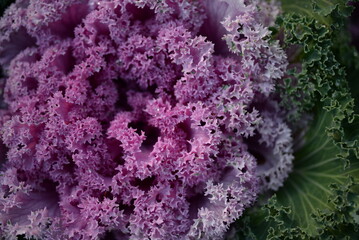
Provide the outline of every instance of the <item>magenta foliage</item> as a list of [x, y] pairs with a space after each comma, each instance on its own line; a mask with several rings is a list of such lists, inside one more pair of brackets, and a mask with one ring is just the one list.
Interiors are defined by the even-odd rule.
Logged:
[[[255, 199], [260, 190], [278, 189], [291, 168], [291, 135], [272, 96], [275, 82], [283, 76], [288, 61], [277, 42], [268, 42], [268, 26], [272, 23], [279, 6], [259, 1], [225, 1], [155, 0], [91, 1], [82, 0], [62, 1], [19, 0], [6, 11], [0, 22], [0, 62], [6, 71], [5, 100], [9, 108], [1, 113], [1, 135], [7, 157], [0, 180], [0, 234], [10, 237], [20, 234], [40, 239], [97, 239], [109, 235], [121, 239], [220, 239], [229, 227]], [[267, 164], [258, 168], [254, 151], [266, 156]]]

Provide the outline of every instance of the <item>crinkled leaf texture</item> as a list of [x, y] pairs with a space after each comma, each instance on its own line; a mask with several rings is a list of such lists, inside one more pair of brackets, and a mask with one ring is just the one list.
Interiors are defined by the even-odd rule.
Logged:
[[[226, 14], [212, 17], [213, 8], [204, 8], [205, 1], [99, 0], [48, 1], [42, 5], [36, 0], [19, 0], [6, 11], [0, 23], [4, 33], [0, 37], [0, 63], [7, 74], [4, 98], [9, 107], [0, 118], [0, 134], [4, 145], [8, 148], [3, 177], [0, 177], [0, 235], [7, 239], [17, 235], [39, 239], [107, 239], [109, 235], [119, 235], [118, 239], [211, 239], [221, 239], [230, 224], [241, 216], [244, 209], [250, 206], [257, 196], [259, 177], [265, 189], [278, 189], [292, 168], [292, 142], [291, 131], [283, 119], [276, 99], [272, 97], [276, 82], [283, 77], [287, 64], [287, 58], [279, 46], [279, 41], [270, 41], [267, 27], [273, 23], [277, 6], [264, 1], [229, 0], [221, 2]], [[205, 18], [223, 20], [224, 32], [219, 32], [230, 45], [234, 57], [217, 55], [213, 44], [200, 35]], [[264, 153], [269, 161], [257, 176], [255, 156]], [[51, 188], [51, 201], [40, 201], [35, 205], [26, 203], [43, 195]], [[19, 216], [30, 219], [22, 222]]]
[[[349, 45], [346, 41], [338, 45], [336, 39], [343, 35], [344, 24], [352, 9], [345, 0], [326, 1], [324, 0], [308, 0], [300, 1], [282, 0], [282, 7], [285, 15], [277, 20], [278, 26], [283, 32], [284, 36], [284, 41], [287, 46], [287, 53], [290, 59], [289, 76], [293, 76], [285, 80], [284, 83], [277, 86], [283, 100], [281, 104], [289, 106], [290, 109], [296, 109], [288, 114], [288, 119], [298, 119], [304, 111], [309, 111], [314, 106], [317, 100], [323, 100], [327, 101], [331, 108], [337, 108], [338, 105], [348, 105], [353, 104], [353, 100], [349, 92], [343, 93], [342, 88], [347, 86], [346, 74], [344, 69], [337, 61], [338, 57], [333, 53], [333, 49], [341, 45]], [[343, 108], [344, 111], [352, 108]]]
[[319, 21], [320, 23], [328, 25], [337, 23], [334, 21], [338, 19], [333, 19], [333, 11], [341, 15], [348, 16], [352, 9], [347, 5], [348, 0], [303, 0], [299, 1], [289, 0], [281, 0], [283, 12], [288, 13], [297, 13], [302, 15], [311, 17]]
[[[288, 13], [277, 21], [279, 27], [283, 30], [284, 36], [284, 41], [287, 47], [287, 53], [291, 59], [288, 76], [282, 83], [277, 85], [277, 90], [281, 96], [282, 100], [281, 104], [285, 107], [292, 109], [287, 116], [289, 120], [301, 118], [303, 112], [311, 111], [315, 105], [322, 104], [323, 108], [333, 112], [334, 119], [333, 120], [335, 124], [329, 130], [329, 135], [339, 142], [343, 149], [352, 149], [357, 158], [359, 158], [358, 127], [358, 100], [356, 74], [359, 70], [359, 65], [354, 63], [358, 61], [358, 54], [353, 52], [354, 49], [349, 47], [349, 40], [343, 32], [345, 28], [344, 21], [348, 17], [351, 7], [347, 5], [347, 1], [335, 1], [336, 3], [327, 3], [332, 6], [331, 11], [327, 8], [314, 8], [314, 6], [319, 6], [318, 0], [311, 10], [308, 8], [306, 14], [298, 14], [299, 10], [294, 15], [291, 9], [285, 8], [285, 0], [283, 8]], [[316, 18], [314, 18], [316, 13], [320, 14], [336, 22], [337, 23], [329, 26], [324, 25]]]
[[[283, 104], [289, 103], [297, 105], [295, 111], [290, 113], [289, 119], [294, 119], [313, 109], [314, 120], [310, 124], [304, 137], [297, 137], [298, 149], [295, 154], [294, 167], [293, 172], [283, 187], [263, 205], [247, 211], [246, 215], [236, 224], [236, 230], [228, 239], [334, 239], [357, 239], [359, 235], [358, 208], [359, 199], [358, 182], [359, 178], [358, 145], [359, 134], [358, 129], [358, 115], [348, 86], [355, 86], [348, 71], [353, 72], [358, 70], [344, 67], [355, 67], [356, 65], [348, 63], [356, 58], [355, 54], [347, 54], [343, 58], [343, 47], [338, 45], [339, 34], [342, 30], [344, 20], [350, 10], [346, 6], [346, 1], [303, 1], [299, 2], [282, 0], [284, 12], [289, 13], [277, 21], [284, 34], [284, 41], [287, 47], [292, 66], [290, 77], [277, 87], [283, 98]], [[341, 42], [342, 46], [349, 42]], [[299, 62], [301, 66], [295, 66]], [[264, 202], [266, 197], [262, 196]]]
[[235, 239], [241, 236], [250, 239], [316, 239], [320, 237], [324, 239], [328, 238], [341, 239], [345, 237], [354, 237], [359, 235], [357, 210], [359, 210], [358, 199], [359, 162], [355, 159], [353, 155], [349, 155], [352, 160], [349, 167], [345, 167], [343, 159], [349, 156], [347, 151], [338, 146], [328, 134], [328, 128], [334, 125], [333, 113], [320, 111], [308, 132], [303, 138], [304, 145], [296, 153], [293, 172], [283, 187], [271, 198], [267, 204], [257, 209], [248, 211], [246, 216], [236, 225], [241, 231], [228, 239]]

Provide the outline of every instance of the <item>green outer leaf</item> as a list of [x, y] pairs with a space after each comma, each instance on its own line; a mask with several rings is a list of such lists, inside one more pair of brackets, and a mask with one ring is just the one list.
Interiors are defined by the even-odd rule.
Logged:
[[[295, 119], [299, 120], [303, 113], [308, 112], [315, 107], [315, 119], [303, 140], [305, 144], [295, 153], [294, 170], [283, 187], [264, 204], [248, 210], [236, 225], [237, 233], [231, 239], [359, 239], [359, 188], [357, 184], [359, 180], [359, 118], [355, 111], [354, 100], [348, 87], [348, 80], [353, 79], [359, 75], [346, 75], [347, 68], [352, 72], [359, 72], [358, 64], [353, 64], [353, 59], [359, 58], [353, 54], [348, 54], [348, 41], [340, 41], [343, 25], [350, 11], [346, 1], [335, 0], [330, 2], [321, 0], [316, 1], [306, 0], [302, 1], [282, 0], [285, 15], [278, 19], [277, 23], [284, 35], [284, 41], [286, 48], [294, 48], [297, 53], [292, 63], [300, 62], [302, 66], [301, 71], [291, 70], [288, 78], [277, 88], [282, 100], [282, 106], [289, 108], [294, 108], [298, 111], [289, 117], [289, 121]], [[351, 87], [358, 85], [353, 81], [349, 81]], [[265, 201], [266, 197], [261, 195], [259, 202]], [[353, 90], [354, 97], [358, 95], [358, 90]]]
[[348, 156], [348, 152], [333, 143], [333, 139], [327, 135], [326, 129], [334, 124], [334, 117], [328, 112], [320, 112], [316, 115], [321, 117], [314, 123], [314, 127], [309, 131], [304, 140], [305, 144], [295, 155], [294, 170], [284, 187], [278, 191], [277, 195], [278, 203], [284, 206], [290, 207], [292, 211], [289, 215], [291, 220], [297, 223], [297, 225], [309, 235], [314, 236], [317, 234], [320, 227], [315, 221], [311, 215], [316, 213], [317, 210], [324, 211], [334, 211], [335, 205], [329, 201], [334, 193], [330, 189], [330, 184], [345, 185], [349, 181], [347, 176], [352, 176], [355, 180], [359, 180], [359, 161], [351, 162], [350, 168], [344, 169], [344, 164], [343, 159]]
[[[262, 207], [249, 210], [237, 224], [239, 230], [238, 237], [249, 239], [316, 239], [325, 235], [328, 239], [332, 237], [343, 237], [348, 234], [359, 236], [356, 226], [359, 217], [355, 215], [359, 207], [358, 197], [359, 191], [354, 188], [354, 182], [359, 182], [359, 163], [347, 150], [343, 149], [329, 135], [329, 130], [335, 123], [332, 113], [321, 110], [316, 114], [317, 118], [303, 139], [305, 143], [295, 155], [294, 170], [282, 188]], [[350, 166], [345, 169], [345, 160], [349, 157], [353, 157]]]
[[348, 1], [344, 0], [303, 0], [299, 1], [289, 0], [281, 0], [282, 8], [285, 13], [294, 13], [309, 17], [316, 19], [320, 23], [329, 26], [333, 24], [336, 24], [338, 19], [334, 17], [333, 12], [337, 11], [340, 15], [348, 17], [351, 12], [351, 7], [347, 5]]
[[[349, 6], [347, 0], [303, 0], [299, 1], [289, 0], [281, 0], [284, 16], [279, 18], [276, 26], [284, 32], [284, 41], [287, 48], [299, 48], [296, 59], [292, 57], [292, 63], [301, 63], [301, 71], [292, 71], [289, 75], [288, 79], [285, 79], [283, 84], [279, 85], [277, 89], [283, 100], [281, 105], [287, 108], [297, 110], [291, 112], [288, 117], [288, 121], [299, 119], [302, 113], [311, 110], [317, 101], [326, 97], [330, 96], [326, 101], [335, 108], [342, 103], [354, 105], [348, 90], [345, 96], [341, 88], [347, 88], [346, 74], [343, 66], [339, 64], [334, 49], [342, 45], [347, 46], [349, 42], [336, 42], [340, 36], [346, 36], [343, 33], [344, 25], [348, 18], [352, 10], [352, 6]], [[354, 58], [351, 56], [346, 61], [345, 67], [353, 67]], [[348, 109], [353, 107], [346, 107], [342, 109]], [[319, 94], [319, 98], [315, 95]]]
[[293, 15], [286, 15], [278, 19], [277, 23], [283, 29], [286, 44], [288, 48], [298, 47], [302, 49], [301, 58], [300, 60], [302, 69], [299, 73], [295, 71], [288, 73], [292, 76], [285, 80], [285, 84], [278, 84], [277, 89], [282, 99], [282, 106], [289, 109], [296, 109], [295, 113], [289, 116], [289, 120], [296, 119], [300, 119], [301, 114], [308, 111], [313, 108], [316, 102], [321, 101], [325, 102], [324, 106], [330, 110], [336, 109], [338, 112], [338, 120], [344, 119], [346, 115], [352, 114], [354, 105], [354, 101], [351, 96], [348, 87], [345, 70], [338, 62], [333, 52], [333, 39], [336, 32], [312, 19], [295, 14]]
[[313, 8], [312, 1], [310, 0], [301, 0], [300, 3], [290, 0], [282, 0], [282, 10], [286, 13], [295, 13], [300, 14], [305, 16], [309, 16], [315, 19], [318, 19], [321, 23], [325, 23], [327, 25], [331, 24], [330, 23], [330, 19], [320, 15], [312, 10]]

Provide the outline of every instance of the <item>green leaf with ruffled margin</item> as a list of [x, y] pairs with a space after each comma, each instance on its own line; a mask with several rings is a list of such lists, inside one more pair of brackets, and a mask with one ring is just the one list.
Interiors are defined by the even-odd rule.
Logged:
[[318, 229], [321, 229], [324, 222], [317, 222], [315, 217], [318, 211], [325, 212], [332, 212], [336, 210], [337, 204], [331, 201], [336, 194], [333, 191], [330, 186], [334, 184], [337, 186], [346, 186], [350, 181], [349, 176], [358, 181], [359, 179], [359, 161], [352, 161], [349, 168], [345, 169], [343, 159], [348, 158], [350, 153], [333, 142], [332, 138], [328, 136], [326, 130], [335, 125], [333, 114], [326, 112], [318, 112], [318, 118], [303, 140], [305, 144], [295, 155], [294, 170], [290, 177], [282, 189], [277, 194], [277, 200], [280, 205], [286, 207], [290, 207], [291, 211], [288, 215], [291, 224], [295, 223], [303, 231], [310, 236], [316, 236], [318, 233]]
[[[335, 239], [347, 236], [359, 236], [358, 222], [359, 198], [359, 190], [355, 183], [359, 181], [359, 163], [349, 151], [344, 149], [329, 136], [329, 130], [335, 123], [332, 113], [321, 110], [316, 114], [317, 118], [312, 124], [306, 135], [300, 140], [305, 144], [295, 153], [294, 170], [284, 185], [269, 201], [266, 205], [249, 210], [237, 225], [239, 232], [236, 236], [248, 239], [314, 239], [335, 237]], [[350, 160], [350, 166], [345, 169], [345, 159]]]
[[[334, 124], [330, 130], [330, 134], [338, 141], [342, 141], [341, 146], [345, 149], [352, 149], [359, 159], [359, 116], [353, 112], [359, 113], [359, 84], [357, 80], [359, 73], [359, 56], [353, 47], [349, 46], [349, 37], [345, 25], [339, 23], [343, 23], [347, 18], [350, 9], [344, 1], [333, 1], [332, 8], [328, 7], [319, 10], [312, 9], [311, 11], [323, 12], [333, 19], [338, 20], [339, 28], [337, 25], [326, 26], [319, 23], [317, 20], [304, 15], [292, 14], [286, 14], [277, 21], [284, 34], [284, 41], [287, 48], [299, 48], [298, 58], [294, 59], [294, 64], [298, 62], [301, 64], [301, 71], [293, 71], [289, 73], [290, 77], [282, 84], [278, 84], [277, 89], [282, 98], [282, 107], [290, 109], [296, 109], [288, 114], [288, 121], [299, 120], [304, 112], [308, 112], [319, 102], [324, 103], [323, 107], [329, 111], [333, 111], [334, 119]], [[315, 2], [319, 5], [324, 5], [319, 3], [320, 1]]]
[[[347, 35], [343, 34], [344, 24], [351, 8], [346, 5], [347, 1], [314, 1], [306, 0], [302, 1], [282, 0], [285, 15], [279, 18], [277, 22], [279, 30], [284, 36], [285, 48], [296, 55], [290, 57], [293, 68], [289, 70], [288, 78], [278, 85], [277, 90], [283, 100], [281, 105], [291, 111], [287, 122], [300, 121], [304, 113], [308, 113], [316, 109], [313, 113], [315, 120], [309, 124], [309, 130], [302, 140], [303, 146], [295, 152], [294, 169], [282, 188], [266, 201], [267, 196], [262, 196], [257, 206], [248, 210], [236, 225], [237, 233], [232, 235], [232, 239], [359, 239], [359, 188], [357, 184], [359, 180], [359, 119], [352, 96], [357, 96], [357, 90], [348, 88], [358, 85], [355, 72], [359, 72], [358, 64], [353, 63], [358, 58], [354, 52], [348, 52], [349, 39], [343, 40]], [[294, 68], [299, 62], [301, 66], [298, 70]]]
[[[343, 41], [338, 44], [338, 39], [345, 35], [343, 29], [347, 30], [344, 25], [353, 8], [347, 4], [350, 1], [340, 0], [305, 0], [301, 1], [287, 0], [281, 0], [284, 15], [277, 20], [278, 28], [282, 30], [284, 34], [284, 39], [287, 49], [296, 49], [297, 56], [289, 56], [292, 64], [296, 67], [300, 62], [301, 66], [300, 72], [293, 69], [288, 78], [277, 89], [283, 99], [282, 105], [290, 109], [295, 109], [288, 117], [289, 121], [300, 119], [302, 113], [311, 110], [317, 101], [325, 99], [329, 104], [331, 108], [335, 108], [341, 104], [353, 105], [349, 108], [342, 106], [346, 109], [353, 108], [354, 102], [348, 90], [344, 95], [342, 89], [347, 87], [346, 70], [338, 61], [338, 56], [335, 55], [337, 49], [344, 45], [348, 47], [349, 41]], [[350, 62], [354, 62], [355, 56], [351, 56], [345, 61]], [[351, 66], [343, 65], [346, 67], [352, 67], [353, 63]], [[344, 51], [341, 52], [349, 55]]]
[[282, 8], [285, 13], [294, 13], [298, 14], [312, 18], [316, 20], [321, 24], [325, 24], [325, 25], [329, 26], [333, 24], [338, 24], [336, 21], [342, 16], [348, 17], [351, 12], [351, 7], [347, 5], [348, 1], [342, 0], [303, 0], [299, 1], [289, 0], [281, 0]]
[[343, 27], [339, 33], [336, 36], [333, 49], [336, 57], [342, 66], [344, 66], [346, 70], [348, 83], [349, 83], [349, 88], [353, 97], [356, 101], [355, 104], [356, 108], [356, 112], [359, 112], [359, 77], [358, 79], [359, 73], [359, 54], [355, 46], [350, 45], [351, 40], [348, 29], [350, 27]]
[[301, 71], [294, 71], [288, 74], [291, 76], [282, 84], [277, 85], [277, 89], [282, 99], [282, 106], [289, 109], [296, 109], [288, 116], [288, 120], [299, 119], [302, 113], [308, 111], [314, 107], [318, 101], [325, 101], [325, 107], [329, 109], [338, 111], [337, 118], [340, 120], [353, 113], [354, 101], [348, 89], [348, 85], [346, 77], [345, 69], [336, 59], [333, 49], [333, 45], [336, 32], [324, 25], [320, 24], [314, 19], [295, 14], [290, 14], [279, 18], [277, 22], [279, 26], [283, 30], [286, 46], [288, 48], [300, 48], [300, 58], [291, 63], [295, 65], [298, 61], [301, 65]]

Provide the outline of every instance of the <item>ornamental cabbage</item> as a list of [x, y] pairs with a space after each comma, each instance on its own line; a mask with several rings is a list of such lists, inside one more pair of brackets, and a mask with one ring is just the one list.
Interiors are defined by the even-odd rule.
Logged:
[[[304, 0], [304, 7], [311, 10], [288, 15], [292, 1], [242, 0], [42, 0], [16, 0], [4, 13], [0, 21], [0, 62], [3, 72], [0, 82], [0, 171], [0, 235], [6, 239], [24, 238], [29, 239], [218, 239], [243, 237], [252, 239], [279, 238], [316, 238], [316, 230], [333, 237], [343, 226], [354, 231], [357, 204], [349, 196], [359, 196], [353, 189], [358, 178], [357, 163], [352, 160], [359, 155], [358, 133], [346, 131], [359, 122], [342, 65], [350, 64], [342, 53], [349, 50], [335, 50], [333, 45], [348, 7], [339, 0], [328, 6], [319, 1]], [[298, 213], [295, 207], [308, 200], [307, 195], [319, 203], [303, 205], [304, 213]], [[313, 188], [322, 196], [309, 195]], [[314, 170], [319, 172], [314, 178], [309, 174]], [[323, 178], [327, 175], [333, 178], [331, 182]], [[336, 216], [344, 220], [335, 223]]]
[[[17, 235], [41, 239], [94, 239], [116, 236], [120, 239], [211, 239], [222, 237], [228, 228], [255, 199], [259, 192], [280, 187], [291, 169], [293, 156], [291, 131], [285, 122], [274, 93], [275, 84], [283, 77], [288, 64], [285, 52], [280, 47], [278, 41], [270, 41], [270, 27], [279, 11], [278, 4], [259, 1], [46, 1], [31, 1], [18, 1], [9, 7], [1, 21], [0, 60], [5, 72], [4, 102], [8, 105], [1, 113], [1, 130], [2, 142], [7, 153], [1, 178], [1, 233], [8, 238]], [[265, 163], [257, 163], [256, 156], [263, 156]]]

